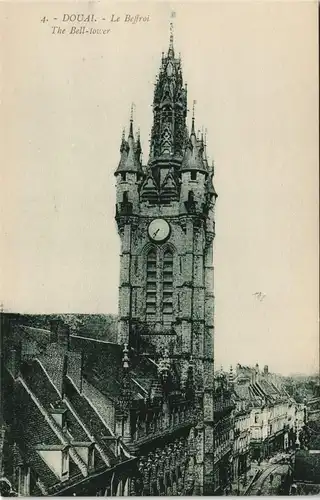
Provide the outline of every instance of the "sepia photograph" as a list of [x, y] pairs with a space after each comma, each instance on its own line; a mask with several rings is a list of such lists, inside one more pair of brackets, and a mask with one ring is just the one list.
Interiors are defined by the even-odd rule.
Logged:
[[310, 1], [172, 1], [54, 1], [14, 1], [0, 2], [1, 127], [0, 238], [1, 265], [0, 270], [0, 494], [5, 497], [78, 496], [299, 496], [320, 494], [319, 249], [318, 3]]

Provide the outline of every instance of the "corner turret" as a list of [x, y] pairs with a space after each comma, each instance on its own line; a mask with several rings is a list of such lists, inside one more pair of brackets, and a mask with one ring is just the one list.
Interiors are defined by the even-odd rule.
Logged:
[[128, 139], [125, 139], [125, 132], [123, 131], [120, 149], [120, 161], [117, 169], [114, 174], [117, 180], [117, 188], [116, 211], [116, 216], [125, 215], [130, 215], [139, 211], [139, 203], [138, 184], [143, 175], [143, 172], [141, 162], [141, 155], [142, 151], [139, 132], [136, 140], [134, 140], [133, 125], [133, 108], [131, 110]]

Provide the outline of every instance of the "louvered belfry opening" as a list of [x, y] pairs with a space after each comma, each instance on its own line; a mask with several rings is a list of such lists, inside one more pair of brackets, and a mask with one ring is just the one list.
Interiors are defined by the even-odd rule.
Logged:
[[157, 286], [157, 257], [155, 249], [151, 249], [147, 255], [147, 267], [146, 290], [146, 311], [147, 317], [154, 317], [156, 313], [156, 308]]
[[167, 323], [172, 322], [173, 306], [173, 255], [170, 250], [166, 250], [164, 254], [163, 261], [163, 304], [162, 308], [163, 316], [163, 321]]

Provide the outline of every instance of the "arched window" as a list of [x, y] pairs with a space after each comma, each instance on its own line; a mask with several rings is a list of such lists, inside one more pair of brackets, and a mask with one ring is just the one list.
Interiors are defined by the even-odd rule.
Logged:
[[164, 253], [163, 264], [163, 300], [162, 304], [163, 320], [165, 322], [172, 322], [173, 304], [173, 256], [172, 251], [168, 250]]
[[189, 191], [188, 194], [188, 202], [189, 204], [193, 204], [194, 202], [194, 193], [193, 191]]
[[146, 288], [146, 312], [147, 316], [154, 316], [156, 313], [156, 308], [157, 286], [157, 271], [156, 267], [157, 259], [156, 253], [154, 249], [149, 251], [147, 258], [147, 265]]

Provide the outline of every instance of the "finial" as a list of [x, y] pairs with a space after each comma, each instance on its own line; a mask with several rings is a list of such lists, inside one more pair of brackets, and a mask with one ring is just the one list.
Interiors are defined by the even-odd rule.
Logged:
[[206, 162], [207, 160], [207, 156], [206, 145], [207, 147], [206, 140], [206, 130], [208, 130], [203, 128], [205, 127], [202, 127], [201, 136], [201, 145], [203, 153], [203, 157]]
[[[169, 49], [168, 54], [170, 55], [174, 55], [173, 43], [174, 35], [174, 30], [173, 23], [171, 20], [170, 25], [170, 38]], [[171, 13], [171, 19], [175, 18], [176, 13], [173, 10]]]
[[128, 355], [129, 351], [128, 348], [128, 344], [124, 344], [123, 353], [123, 360], [122, 358], [123, 364], [123, 368], [127, 369], [128, 367], [129, 369], [129, 359]]
[[197, 102], [196, 100], [193, 100], [192, 116], [193, 121], [194, 120], [195, 114], [195, 106]]
[[130, 124], [129, 133], [129, 137], [133, 137], [133, 111], [135, 104], [133, 103], [131, 104], [130, 119]]
[[120, 153], [123, 153], [126, 149], [125, 132], [125, 126], [122, 131], [122, 136], [120, 148]]
[[191, 134], [195, 134], [194, 124], [195, 120], [195, 108], [196, 100], [193, 101], [192, 116], [192, 125]]
[[174, 30], [173, 32], [174, 29], [173, 24], [174, 23], [170, 22], [170, 46], [171, 50], [173, 47]]
[[170, 370], [170, 363], [169, 352], [167, 348], [165, 348], [163, 353], [163, 357], [161, 358], [159, 363], [158, 370], [164, 381], [166, 381], [168, 378]]

